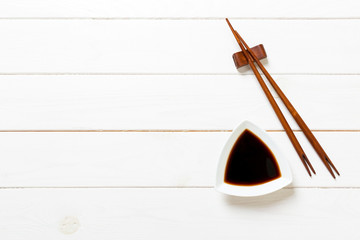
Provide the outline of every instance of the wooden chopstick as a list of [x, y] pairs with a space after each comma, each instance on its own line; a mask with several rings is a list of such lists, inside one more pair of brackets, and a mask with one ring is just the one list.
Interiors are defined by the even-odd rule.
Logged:
[[276, 114], [278, 118], [285, 130], [289, 138], [300, 158], [305, 168], [310, 176], [311, 176], [310, 168], [315, 175], [316, 173], [306, 155], [297, 139], [285, 118], [275, 100], [270, 91], [266, 85], [259, 72], [255, 66], [252, 59], [249, 54], [246, 50], [241, 41], [238, 37], [236, 33], [228, 19], [226, 20], [231, 30], [243, 52], [248, 61], [248, 62], [258, 81], [270, 103]]
[[242, 38], [236, 30], [235, 33], [239, 39], [244, 45], [247, 50], [250, 54], [252, 58], [257, 64], [266, 77], [277, 93], [295, 120], [304, 133], [308, 140], [311, 144], [326, 167], [332, 176], [336, 178], [332, 170], [334, 170], [339, 176], [340, 174], [334, 165], [313, 134], [301, 117], [294, 107], [268, 72], [263, 65], [259, 60], [251, 49]]

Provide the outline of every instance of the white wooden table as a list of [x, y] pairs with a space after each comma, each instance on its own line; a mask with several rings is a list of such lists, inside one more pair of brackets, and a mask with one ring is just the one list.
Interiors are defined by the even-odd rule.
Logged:
[[[277, 0], [227, 1], [203, 0], [183, 1], [151, 0], [2, 0], [0, 4], [0, 218], [0, 240], [27, 239], [97, 239], [360, 239], [360, 179], [359, 175], [360, 139], [360, 3], [356, 0], [329, 1]], [[255, 198], [238, 198], [224, 196], [213, 189], [217, 159], [222, 147], [233, 128], [244, 119], [253, 121], [269, 132], [288, 158], [294, 177], [292, 185], [273, 194]], [[337, 180], [333, 180], [293, 120], [289, 121], [317, 172], [317, 177], [309, 178], [252, 73], [247, 67], [239, 73], [234, 67], [231, 56], [239, 49], [225, 21], [227, 16], [251, 46], [264, 43], [269, 58], [264, 63], [312, 130], [342, 174]]]

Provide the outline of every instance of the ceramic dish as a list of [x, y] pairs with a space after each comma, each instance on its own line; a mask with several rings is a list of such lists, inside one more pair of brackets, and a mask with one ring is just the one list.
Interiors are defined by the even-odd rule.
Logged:
[[[244, 121], [237, 127], [233, 131], [222, 150], [217, 168], [217, 172], [215, 188], [218, 191], [227, 194], [237, 196], [258, 196], [270, 193], [280, 189], [286, 186], [292, 182], [292, 176], [290, 168], [287, 161], [275, 143], [265, 131], [258, 127], [254, 124], [248, 121]], [[229, 184], [224, 181], [226, 165], [231, 151], [233, 146], [237, 140], [240, 136], [247, 128], [250, 131], [262, 140], [267, 146], [271, 150], [275, 157], [279, 167], [281, 175], [279, 178], [273, 180], [262, 184], [249, 186], [242, 186]]]

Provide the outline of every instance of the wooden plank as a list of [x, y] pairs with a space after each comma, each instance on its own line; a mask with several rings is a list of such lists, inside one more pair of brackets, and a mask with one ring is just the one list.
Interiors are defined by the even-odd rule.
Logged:
[[[359, 239], [358, 222], [360, 215], [358, 204], [360, 197], [360, 189], [285, 189], [266, 196], [254, 198], [243, 198], [227, 197], [216, 192], [212, 189], [16, 189], [0, 191], [2, 202], [0, 206], [0, 238], [9, 240], [22, 239], [99, 239], [208, 239], [283, 239], [341, 239], [345, 234], [347, 239]], [[70, 230], [77, 230], [71, 234], [63, 234]], [[71, 220], [76, 220], [76, 226], [73, 227]]]
[[[1, 37], [0, 52], [0, 74], [29, 73], [106, 73], [123, 74], [127, 73], [146, 74], [162, 73], [181, 74], [187, 73], [200, 74], [227, 73], [235, 74], [236, 70], [232, 61], [232, 54], [240, 49], [223, 19], [202, 21], [196, 20], [41, 20], [0, 20], [0, 31], [6, 33]], [[360, 54], [360, 48], [356, 48], [360, 40], [360, 32], [353, 29], [360, 29], [360, 20], [333, 20], [294, 20], [290, 21], [276, 20], [232, 20], [233, 25], [237, 28], [250, 45], [264, 43], [269, 57], [268, 68], [272, 73], [304, 73], [359, 74], [359, 68], [356, 60]], [[339, 63], [346, 58], [346, 64]]]
[[[283, 129], [255, 78], [249, 75], [233, 76], [229, 75], [213, 76], [158, 76], [0, 76], [0, 130], [29, 129], [65, 129], [72, 130], [95, 129], [223, 129], [232, 130], [241, 120], [248, 119], [256, 122], [265, 129]], [[360, 83], [357, 76], [284, 76], [275, 76], [277, 81], [304, 119], [312, 129], [360, 129], [360, 109], [353, 107], [360, 105]], [[294, 129], [299, 129], [284, 107], [285, 114]]]
[[[210, 187], [214, 185], [216, 168], [221, 149], [230, 133], [226, 132], [218, 132], [136, 133], [121, 133], [117, 132], [105, 133], [0, 133], [0, 160], [1, 164], [0, 175], [0, 187], [70, 187], [74, 186], [89, 187], [93, 186], [132, 187]], [[342, 174], [337, 180], [333, 180], [301, 132], [296, 134], [299, 140], [317, 172], [317, 176], [310, 178], [307, 174], [291, 144], [284, 132], [271, 132], [269, 133], [282, 149], [289, 162], [295, 179], [290, 187], [360, 187], [360, 179], [357, 174], [360, 164], [357, 160], [360, 153], [358, 146], [360, 139], [360, 132], [316, 132], [315, 135]]]
[[[329, 18], [333, 17], [338, 18], [353, 18], [360, 17], [358, 10], [360, 6], [358, 1], [354, 0], [331, 0], [303, 1], [297, 0], [293, 1], [279, 0], [270, 1], [262, 0], [257, 0], [242, 2], [234, 0], [230, 0], [225, 2], [201, 0], [192, 1], [188, 0], [182, 1], [152, 0], [124, 0], [120, 1], [112, 0], [62, 0], [61, 2], [54, 0], [19, 0], [5, 1], [0, 2], [0, 16], [3, 18], [54, 18], [105, 18], [223, 18], [227, 17], [250, 18]], [[241, 10], [246, 8], [246, 12]]]

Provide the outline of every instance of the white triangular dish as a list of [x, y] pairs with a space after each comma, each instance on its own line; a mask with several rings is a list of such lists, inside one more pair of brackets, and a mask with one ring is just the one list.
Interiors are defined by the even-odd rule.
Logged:
[[[290, 168], [287, 161], [275, 143], [266, 132], [258, 127], [252, 123], [248, 121], [244, 121], [237, 127], [233, 131], [222, 150], [218, 163], [216, 180], [215, 189], [220, 192], [230, 195], [247, 197], [254, 196], [258, 196], [270, 193], [280, 189], [286, 186], [292, 182], [292, 176]], [[250, 186], [242, 186], [229, 184], [224, 181], [225, 170], [229, 155], [231, 151], [233, 146], [237, 140], [240, 136], [246, 129], [250, 130], [253, 133], [258, 137], [265, 143], [275, 156], [277, 162], [281, 173], [281, 177], [271, 181], [262, 184]]]

